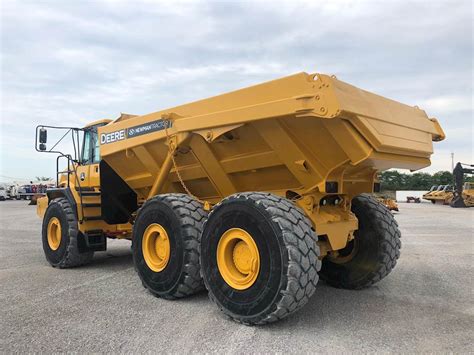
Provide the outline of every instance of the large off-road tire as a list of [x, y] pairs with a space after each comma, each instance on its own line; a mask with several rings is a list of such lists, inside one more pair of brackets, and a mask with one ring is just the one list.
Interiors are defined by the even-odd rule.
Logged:
[[363, 194], [354, 198], [352, 202], [352, 211], [359, 220], [359, 228], [354, 234], [354, 238], [345, 249], [339, 251], [340, 256], [335, 258], [328, 256], [324, 258], [320, 276], [324, 280], [329, 284], [338, 288], [353, 289], [360, 289], [368, 287], [381, 280], [388, 275], [395, 266], [400, 254], [401, 243], [398, 225], [392, 214], [386, 207], [371, 196]]
[[66, 268], [74, 267], [89, 263], [93, 257], [94, 251], [86, 251], [85, 241], [82, 234], [78, 229], [78, 221], [71, 205], [67, 199], [63, 198], [56, 198], [51, 201], [44, 215], [42, 229], [42, 239], [43, 249], [47, 260], [53, 267]]
[[142, 283], [153, 295], [167, 299], [175, 299], [191, 295], [203, 289], [202, 279], [200, 275], [199, 248], [203, 225], [208, 213], [203, 209], [203, 205], [188, 195], [172, 193], [157, 196], [147, 201], [139, 210], [133, 229], [133, 256], [134, 264]]
[[[309, 221], [302, 211], [289, 200], [269, 193], [247, 192], [229, 196], [213, 208], [205, 225], [201, 242], [201, 265], [203, 278], [211, 300], [227, 315], [236, 321], [246, 324], [265, 324], [284, 318], [300, 309], [314, 293], [318, 279], [318, 272], [322, 264], [318, 258], [320, 252], [317, 243], [317, 236]], [[242, 251], [241, 244], [253, 257], [247, 262], [243, 259], [239, 259]]]

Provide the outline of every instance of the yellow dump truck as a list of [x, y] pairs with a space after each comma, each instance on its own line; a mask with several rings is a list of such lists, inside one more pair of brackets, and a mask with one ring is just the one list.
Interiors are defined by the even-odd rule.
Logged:
[[[444, 140], [444, 134], [436, 119], [428, 117], [425, 111], [367, 92], [328, 75], [300, 73], [294, 75], [199, 101], [139, 116], [122, 114], [118, 119], [94, 122], [84, 128], [68, 128], [77, 147], [75, 155], [59, 152], [59, 158], [68, 161], [66, 169], [58, 172], [58, 187], [48, 190], [47, 197], [38, 202], [38, 213], [43, 219], [42, 236], [45, 255], [51, 265], [60, 268], [76, 266], [89, 262], [94, 252], [106, 249], [107, 238], [123, 238], [132, 240], [133, 258], [136, 270], [144, 286], [154, 295], [168, 299], [185, 297], [206, 288], [212, 301], [227, 315], [243, 324], [265, 324], [285, 317], [301, 308], [313, 294], [319, 277], [332, 286], [349, 289], [361, 289], [380, 281], [394, 268], [400, 253], [400, 232], [390, 211], [366, 193], [379, 192], [377, 172], [391, 168], [415, 170], [429, 166], [433, 141]], [[50, 152], [46, 146], [49, 126], [37, 126], [37, 151]]]
[[441, 185], [442, 188], [438, 191], [433, 192], [430, 196], [425, 199], [432, 200], [430, 201], [434, 204], [441, 204], [446, 205], [450, 203], [450, 202], [453, 198], [453, 192], [454, 190], [452, 185]]

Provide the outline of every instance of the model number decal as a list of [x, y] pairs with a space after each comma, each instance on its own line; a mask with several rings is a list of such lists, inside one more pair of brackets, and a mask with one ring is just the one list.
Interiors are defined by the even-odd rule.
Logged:
[[109, 133], [102, 133], [100, 139], [101, 145], [111, 143], [122, 140], [158, 131], [163, 130], [172, 126], [171, 122], [167, 120], [160, 119], [152, 122], [132, 127]]

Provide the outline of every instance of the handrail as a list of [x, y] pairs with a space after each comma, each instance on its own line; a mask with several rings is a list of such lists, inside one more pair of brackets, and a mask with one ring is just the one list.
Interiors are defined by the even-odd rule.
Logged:
[[[83, 223], [84, 219], [83, 200], [82, 192], [82, 188], [80, 183], [80, 179], [78, 178], [77, 171], [74, 160], [71, 155], [67, 154], [59, 154], [56, 160], [56, 185], [58, 188], [60, 187], [59, 182], [60, 181], [59, 176], [63, 173], [67, 173], [67, 187], [70, 188], [70, 176], [73, 172], [76, 180], [75, 185], [79, 190], [79, 196], [81, 208], [81, 212], [79, 220], [79, 223]], [[59, 171], [59, 160], [63, 157], [67, 159], [67, 170], [63, 171]], [[69, 170], [71, 166], [73, 170]]]

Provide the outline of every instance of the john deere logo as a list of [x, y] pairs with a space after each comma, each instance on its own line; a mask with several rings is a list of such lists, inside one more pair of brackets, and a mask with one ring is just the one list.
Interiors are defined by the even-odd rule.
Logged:
[[101, 144], [106, 144], [125, 139], [125, 131], [123, 128], [122, 130], [114, 132], [108, 133], [102, 133], [101, 136]]

